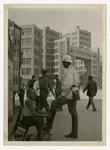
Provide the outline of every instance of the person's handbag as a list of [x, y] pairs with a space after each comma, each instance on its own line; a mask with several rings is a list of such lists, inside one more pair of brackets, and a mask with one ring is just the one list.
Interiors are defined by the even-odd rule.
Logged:
[[73, 100], [78, 101], [76, 100], [80, 100], [80, 97], [79, 88], [75, 86], [72, 86], [72, 92]]

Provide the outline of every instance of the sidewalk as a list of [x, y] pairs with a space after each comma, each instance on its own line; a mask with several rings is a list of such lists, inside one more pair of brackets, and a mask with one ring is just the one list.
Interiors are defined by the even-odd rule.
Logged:
[[[77, 108], [78, 112], [79, 128], [79, 136], [77, 140], [78, 141], [100, 141], [102, 137], [102, 102], [100, 99], [95, 101], [97, 109], [97, 112], [92, 112], [91, 110], [93, 109], [89, 108], [91, 109], [87, 111], [85, 108], [86, 105], [88, 101], [85, 99], [81, 99], [83, 100], [78, 101]], [[67, 105], [64, 105], [63, 107], [63, 111], [59, 112], [57, 112], [55, 118], [52, 131], [51, 141], [70, 141], [74, 139], [68, 139], [64, 137], [64, 134], [66, 134], [70, 132], [71, 126], [71, 119], [70, 115], [68, 111]], [[14, 125], [16, 119], [17, 113], [15, 112], [12, 117], [12, 120], [9, 121], [9, 133], [11, 132]], [[29, 134], [31, 134], [31, 141], [36, 141], [35, 136], [36, 138], [36, 131], [35, 127], [31, 127], [28, 133]], [[20, 137], [16, 137], [15, 140], [18, 141], [22, 138]], [[49, 100], [49, 103], [51, 103], [51, 100]]]

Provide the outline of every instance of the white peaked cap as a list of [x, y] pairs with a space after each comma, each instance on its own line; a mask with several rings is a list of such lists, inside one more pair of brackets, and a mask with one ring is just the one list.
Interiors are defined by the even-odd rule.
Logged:
[[64, 55], [63, 58], [62, 62], [63, 61], [72, 63], [72, 59], [70, 55]]

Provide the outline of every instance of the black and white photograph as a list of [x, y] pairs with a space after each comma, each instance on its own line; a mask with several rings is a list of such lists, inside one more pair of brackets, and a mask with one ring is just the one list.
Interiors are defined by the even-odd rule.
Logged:
[[18, 141], [30, 143], [34, 142], [34, 144], [45, 142], [53, 144], [50, 141], [59, 142], [73, 143], [76, 142], [87, 142], [91, 143], [95, 142], [96, 145], [103, 143], [104, 145], [105, 137], [105, 120], [106, 100], [104, 92], [105, 90], [105, 82], [104, 77], [106, 72], [102, 72], [105, 66], [106, 46], [106, 5], [93, 4], [53, 5], [19, 5], [5, 5], [5, 46], [6, 44], [5, 51], [7, 58], [5, 65], [6, 66], [7, 75], [5, 81], [7, 81], [5, 88], [7, 88], [7, 92], [5, 100], [4, 113], [5, 120], [4, 137], [5, 143], [17, 143]]

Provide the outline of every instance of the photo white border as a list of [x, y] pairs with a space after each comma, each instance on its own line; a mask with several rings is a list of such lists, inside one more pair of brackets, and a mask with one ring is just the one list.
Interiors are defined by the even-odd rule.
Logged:
[[[110, 135], [107, 134], [107, 144], [108, 144], [108, 142], [110, 142], [110, 141], [108, 141], [110, 137], [109, 136], [110, 136]], [[108, 126], [108, 111], [107, 111], [107, 126]], [[107, 35], [109, 30], [109, 25], [107, 26]], [[108, 108], [108, 104], [110, 103], [107, 101], [107, 110], [108, 110], [109, 108]], [[108, 9], [110, 8], [110, 6], [108, 5], [108, 3], [106, 3], [107, 4], [107, 7]], [[108, 18], [108, 12], [110, 13], [110, 11], [109, 10], [107, 10], [108, 11], [107, 13], [107, 18]], [[107, 50], [109, 48], [109, 43], [107, 44]], [[106, 72], [106, 66], [105, 69], [103, 69], [103, 72]], [[107, 68], [109, 73], [109, 69], [107, 64]], [[108, 133], [109, 129], [107, 128], [107, 133]], [[98, 147], [96, 147], [96, 149], [99, 149], [99, 146]], [[83, 147], [85, 149], [87, 148], [88, 149], [89, 147], [85, 147], [85, 148]], [[107, 55], [107, 59], [110, 55]], [[54, 145], [54, 142], [52, 142], [52, 145]], [[78, 147], [74, 147], [76, 150]], [[3, 43], [1, 44], [3, 49], [3, 45], [2, 45]], [[103, 147], [105, 150], [106, 146], [105, 147]], [[103, 4], [105, 4], [105, 0]], [[80, 2], [81, 5], [82, 1]], [[108, 36], [107, 36], [107, 39], [108, 39]], [[109, 52], [106, 53], [109, 54]], [[105, 77], [105, 80], [106, 80], [106, 77]], [[2, 119], [3, 119], [3, 116], [2, 116]], [[89, 2], [86, 1], [87, 3]], [[32, 3], [32, 0], [31, 3]], [[2, 32], [3, 32], [3, 29]], [[2, 110], [3, 108], [1, 109]], [[110, 15], [109, 16], [110, 17]], [[79, 2], [79, 1], [78, 2]], [[93, 2], [93, 1], [92, 1]], [[95, 2], [96, 2], [96, 1]], [[99, 2], [99, 1], [98, 1]], [[15, 2], [14, 2], [15, 3]], [[21, 3], [21, 2], [20, 2]], [[84, 3], [83, 3], [84, 4]], [[95, 3], [96, 4], [96, 3]], [[3, 10], [2, 10], [3, 11]], [[2, 36], [3, 36], [3, 35]], [[3, 59], [3, 58], [2, 59]], [[108, 59], [109, 60], [109, 59]], [[108, 88], [107, 88], [108, 89]], [[2, 91], [2, 90], [1, 90]], [[109, 93], [109, 92], [108, 92]], [[110, 105], [109, 105], [110, 106]], [[109, 111], [110, 112], [110, 111]], [[110, 123], [109, 123], [110, 124]], [[109, 137], [109, 138], [108, 138]], [[18, 142], [17, 142], [18, 143]], [[27, 143], [27, 142], [26, 142]], [[50, 143], [50, 142], [49, 142]], [[69, 144], [70, 145], [70, 144]], [[11, 148], [11, 147], [10, 147]], [[18, 147], [19, 148], [19, 147]], [[93, 147], [92, 148], [93, 148]]]

